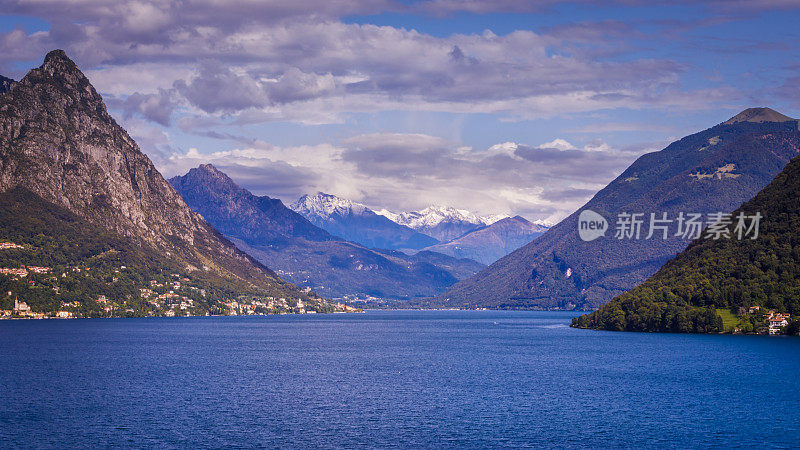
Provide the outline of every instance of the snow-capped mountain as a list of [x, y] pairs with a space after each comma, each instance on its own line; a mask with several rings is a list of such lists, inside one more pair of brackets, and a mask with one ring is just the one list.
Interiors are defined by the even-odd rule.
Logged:
[[480, 216], [467, 210], [444, 206], [431, 206], [418, 211], [395, 213], [385, 210], [381, 210], [377, 213], [382, 215], [399, 224], [433, 237], [442, 242], [448, 242], [465, 234], [490, 225], [509, 216], [504, 215]]
[[171, 178], [170, 183], [193, 210], [199, 213], [238, 247], [298, 286], [311, 288], [316, 292], [327, 297], [363, 297], [371, 296], [389, 299], [408, 299], [432, 296], [442, 292], [458, 280], [473, 274], [485, 266], [474, 261], [424, 251], [411, 255], [391, 250], [374, 250], [333, 235], [314, 225], [300, 214], [287, 208], [280, 200], [255, 195], [235, 183], [230, 177], [211, 165], [201, 165], [184, 175]]
[[370, 248], [397, 249], [410, 249], [417, 250], [438, 243], [436, 239], [393, 221], [382, 215], [376, 213], [364, 205], [332, 195], [319, 192], [314, 195], [304, 195], [290, 205], [290, 208], [303, 216], [315, 225], [336, 236], [352, 241], [357, 242]]
[[332, 216], [367, 215], [367, 211], [371, 211], [364, 205], [332, 195], [319, 192], [315, 195], [304, 195], [291, 205], [290, 208], [304, 216], [310, 216], [324, 218], [328, 218]]

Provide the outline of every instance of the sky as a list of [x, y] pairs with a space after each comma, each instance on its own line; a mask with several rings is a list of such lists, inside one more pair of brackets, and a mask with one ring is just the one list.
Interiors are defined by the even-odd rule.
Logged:
[[394, 212], [420, 209], [430, 205], [454, 206], [481, 214], [519, 214], [531, 220], [558, 221], [582, 205], [643, 153], [660, 150], [673, 140], [718, 124], [749, 106], [768, 106], [795, 118], [800, 111], [800, 0], [728, 0], [655, 2], [643, 0], [560, 1], [550, 0], [273, 0], [269, 1], [175, 0], [151, 1], [55, 0], [0, 1], [0, 74], [19, 80], [53, 48], [65, 49], [102, 95], [112, 113], [166, 177], [182, 174], [201, 163], [212, 163], [250, 191], [291, 202], [301, 195], [321, 191]]

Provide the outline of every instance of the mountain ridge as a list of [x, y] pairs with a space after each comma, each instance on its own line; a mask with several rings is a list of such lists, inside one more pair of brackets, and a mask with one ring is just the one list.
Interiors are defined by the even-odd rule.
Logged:
[[747, 108], [733, 117], [723, 123], [723, 125], [730, 125], [743, 122], [761, 123], [766, 122], [785, 122], [796, 121], [798, 120], [782, 114], [768, 107], [755, 107], [753, 108]]
[[383, 248], [391, 250], [398, 250], [405, 249], [418, 250], [437, 243], [436, 239], [394, 222], [386, 217], [376, 213], [364, 205], [329, 194], [320, 192], [314, 195], [303, 195], [288, 207], [302, 215], [312, 223], [333, 235], [361, 244], [369, 248]]
[[[791, 314], [795, 322], [800, 314], [800, 289], [796, 282], [800, 277], [800, 176], [800, 157], [795, 157], [773, 181], [752, 198], [730, 214], [731, 223], [723, 227], [728, 236], [717, 239], [707, 236], [694, 240], [689, 247], [666, 263], [659, 271], [639, 286], [615, 298], [592, 313], [573, 320], [573, 326], [618, 331], [687, 332], [703, 333], [728, 331], [757, 332], [763, 327], [768, 331], [765, 317], [759, 317], [769, 310]], [[725, 329], [716, 311], [726, 309], [740, 317], [732, 329]], [[748, 220], [746, 227], [753, 226], [753, 217], [760, 216], [758, 226], [748, 235], [736, 231], [740, 215]], [[795, 323], [793, 333], [797, 334], [800, 323]], [[757, 307], [763, 311], [752, 314]]]
[[430, 206], [421, 210], [397, 213], [382, 209], [378, 213], [401, 225], [405, 226], [432, 237], [443, 243], [451, 241], [471, 232], [490, 225], [508, 216], [501, 215], [493, 216], [479, 216], [467, 210], [446, 206]]
[[136, 143], [108, 112], [102, 98], [75, 64], [61, 49], [47, 53], [42, 65], [30, 71], [7, 92], [0, 96], [0, 192], [13, 192], [20, 187], [24, 187], [43, 200], [78, 216], [90, 226], [113, 234], [133, 243], [156, 261], [167, 260], [180, 263], [182, 270], [224, 281], [244, 293], [311, 298], [237, 248], [190, 208], [161, 175]]
[[535, 224], [520, 216], [514, 216], [501, 219], [485, 227], [467, 233], [451, 241], [426, 248], [425, 250], [438, 252], [451, 256], [472, 259], [485, 264], [490, 264], [542, 235], [549, 228], [538, 224]]
[[[480, 270], [484, 266], [474, 261], [460, 260], [443, 255], [437, 256], [423, 252], [410, 256], [398, 251], [369, 249], [361, 245], [330, 234], [314, 225], [301, 215], [289, 209], [278, 200], [263, 196], [256, 196], [238, 185], [226, 175], [209, 164], [191, 170], [185, 175], [172, 178], [170, 182], [196, 212], [201, 214], [240, 248], [296, 283], [331, 297], [409, 299], [434, 295], [461, 279]], [[328, 205], [333, 212], [337, 205]], [[351, 205], [343, 202], [344, 207], [349, 209]]]
[[581, 208], [532, 242], [499, 260], [477, 274], [456, 284], [447, 292], [432, 301], [434, 305], [469, 307], [530, 308], [594, 308], [642, 282], [657, 271], [666, 261], [686, 247], [689, 243], [671, 236], [663, 241], [597, 239], [591, 242], [580, 241], [577, 231], [579, 212], [590, 209], [612, 220], [620, 212], [667, 213], [673, 218], [680, 212], [708, 212], [733, 210], [769, 183], [788, 161], [800, 152], [800, 136], [796, 121], [784, 122], [739, 122], [729, 125], [721, 124], [675, 141], [663, 150], [643, 155]]
[[[278, 199], [274, 199], [264, 196], [257, 198], [255, 207], [267, 214], [247, 217], [254, 212], [245, 208], [237, 208], [235, 204], [255, 198], [250, 192], [240, 187], [226, 174], [210, 164], [203, 164], [196, 168], [190, 169], [186, 175], [169, 178], [169, 182], [181, 195], [190, 207], [199, 203], [193, 201], [193, 195], [202, 195], [204, 202], [213, 202], [217, 207], [213, 210], [227, 212], [231, 217], [235, 216], [239, 222], [248, 221], [236, 229], [219, 229], [224, 235], [236, 235], [247, 230], [258, 230], [258, 235], [238, 236], [257, 240], [274, 245], [283, 242], [287, 234], [300, 235], [307, 239], [315, 241], [338, 240], [334, 236], [315, 226], [301, 215], [288, 208]], [[208, 220], [212, 209], [205, 205], [203, 217]], [[200, 185], [205, 188], [202, 193], [193, 191], [191, 187]], [[212, 221], [220, 224], [227, 223], [223, 220]], [[191, 208], [197, 212], [197, 207]]]

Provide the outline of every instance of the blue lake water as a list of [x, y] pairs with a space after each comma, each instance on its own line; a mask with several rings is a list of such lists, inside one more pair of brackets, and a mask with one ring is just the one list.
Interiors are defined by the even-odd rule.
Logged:
[[18, 321], [0, 321], [0, 447], [136, 446], [141, 447], [410, 447], [612, 447], [799, 446], [800, 438], [800, 339], [787, 337], [711, 336], [598, 332], [567, 328], [572, 313], [471, 311], [371, 311], [364, 314], [248, 317]]

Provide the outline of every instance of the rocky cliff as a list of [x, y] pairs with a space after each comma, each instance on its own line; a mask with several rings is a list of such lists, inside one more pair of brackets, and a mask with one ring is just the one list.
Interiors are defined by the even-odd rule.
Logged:
[[0, 193], [24, 186], [46, 201], [68, 210], [94, 226], [131, 240], [137, 244], [173, 261], [179, 261], [187, 267], [214, 274], [265, 293], [276, 291], [300, 294], [295, 287], [281, 280], [271, 271], [239, 250], [225, 239], [198, 214], [193, 212], [157, 170], [132, 139], [109, 114], [102, 99], [85, 76], [62, 50], [47, 53], [43, 66], [32, 70], [9, 91], [0, 96]]

